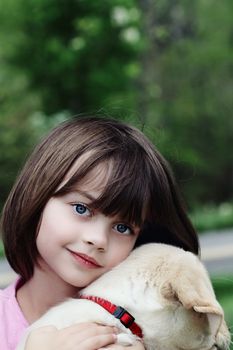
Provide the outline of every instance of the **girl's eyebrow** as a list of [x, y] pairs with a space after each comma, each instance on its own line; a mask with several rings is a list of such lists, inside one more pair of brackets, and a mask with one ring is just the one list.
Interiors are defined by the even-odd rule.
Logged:
[[92, 202], [96, 200], [96, 198], [94, 196], [87, 192], [81, 190], [75, 189], [77, 190], [74, 190], [70, 193], [78, 194], [85, 197], [91, 201]]

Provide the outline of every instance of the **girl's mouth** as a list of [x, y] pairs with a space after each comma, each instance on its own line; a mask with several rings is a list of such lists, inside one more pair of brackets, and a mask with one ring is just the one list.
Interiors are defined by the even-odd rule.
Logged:
[[98, 268], [102, 267], [95, 259], [83, 253], [77, 252], [71, 251], [73, 250], [68, 249], [68, 250], [78, 263], [79, 263], [83, 266], [90, 268]]

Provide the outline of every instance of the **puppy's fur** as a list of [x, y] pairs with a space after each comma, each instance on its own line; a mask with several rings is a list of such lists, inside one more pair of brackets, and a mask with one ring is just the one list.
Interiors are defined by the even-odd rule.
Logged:
[[[135, 317], [135, 321], [139, 324], [143, 332], [143, 342], [147, 350], [209, 350], [220, 349], [225, 350], [229, 348], [230, 336], [224, 320], [223, 310], [217, 301], [208, 275], [200, 260], [193, 254], [169, 245], [150, 243], [135, 249], [124, 262], [102, 276], [82, 291], [82, 294], [100, 297], [124, 308]], [[27, 336], [32, 329], [46, 325], [53, 325], [60, 329], [75, 323], [88, 321], [117, 326], [121, 331], [118, 337], [118, 342], [123, 345], [135, 343], [136, 336], [123, 326], [121, 322], [97, 304], [89, 300], [77, 299], [70, 299], [60, 305], [56, 306], [49, 311], [29, 328], [17, 350], [23, 350]]]

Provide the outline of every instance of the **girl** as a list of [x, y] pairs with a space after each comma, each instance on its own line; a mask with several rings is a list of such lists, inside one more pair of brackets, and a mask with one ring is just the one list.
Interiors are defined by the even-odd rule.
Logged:
[[[26, 327], [38, 318], [52, 306], [62, 301], [66, 298], [75, 296], [78, 290], [86, 286], [105, 272], [125, 259], [135, 246], [148, 242], [164, 242], [176, 245], [198, 254], [198, 241], [197, 236], [186, 214], [170, 170], [167, 163], [146, 137], [139, 130], [120, 122], [102, 118], [87, 118], [68, 121], [55, 128], [37, 147], [29, 159], [10, 194], [3, 211], [2, 220], [3, 239], [7, 258], [11, 266], [19, 274], [19, 279], [0, 294], [0, 334], [1, 350], [13, 350]], [[53, 328], [40, 329], [30, 336], [26, 350], [47, 349], [66, 350], [70, 349], [93, 350], [108, 346], [119, 349], [114, 343], [116, 330], [111, 327], [83, 323], [60, 331]], [[143, 349], [143, 345], [139, 343], [132, 348]]]

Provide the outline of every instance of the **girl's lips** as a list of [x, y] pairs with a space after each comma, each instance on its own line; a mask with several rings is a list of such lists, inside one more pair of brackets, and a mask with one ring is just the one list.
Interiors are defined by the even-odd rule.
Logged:
[[68, 250], [76, 260], [77, 261], [83, 265], [87, 267], [94, 268], [98, 268], [102, 267], [95, 259], [85, 254], [77, 252], [71, 251], [73, 250], [68, 249]]

